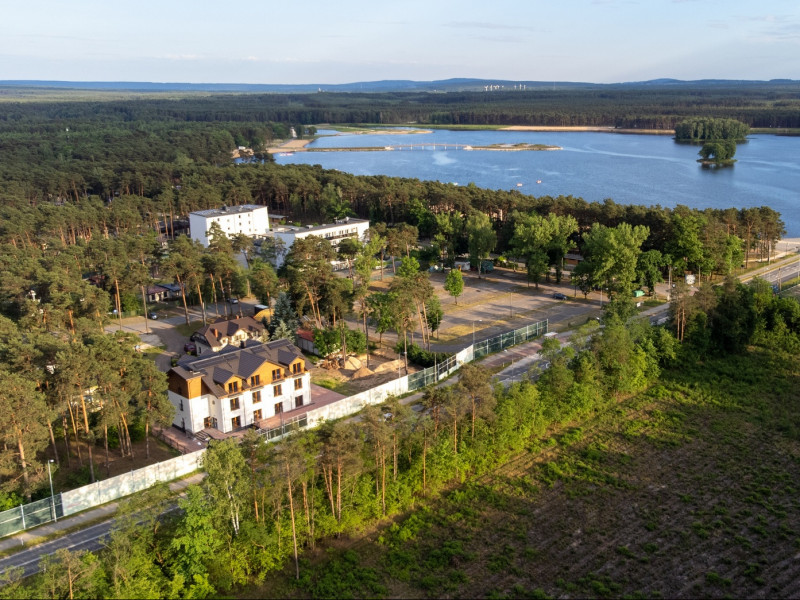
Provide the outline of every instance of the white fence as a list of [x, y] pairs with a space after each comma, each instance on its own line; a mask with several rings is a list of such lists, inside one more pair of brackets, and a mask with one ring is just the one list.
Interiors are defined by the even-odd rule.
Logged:
[[308, 427], [314, 427], [324, 420], [332, 420], [351, 415], [362, 410], [365, 406], [382, 403], [391, 395], [398, 396], [408, 392], [408, 375], [404, 377], [392, 380], [377, 387], [367, 390], [325, 406], [309, 411], [308, 415]]
[[199, 469], [204, 451], [202, 450], [164, 461], [72, 490], [61, 493], [62, 501], [63, 515], [67, 516], [120, 498], [148, 488], [158, 482], [170, 481], [188, 474]]

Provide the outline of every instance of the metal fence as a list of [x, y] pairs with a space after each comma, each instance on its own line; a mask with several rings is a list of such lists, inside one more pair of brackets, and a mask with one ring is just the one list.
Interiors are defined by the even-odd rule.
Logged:
[[[548, 332], [548, 320], [540, 321], [519, 329], [504, 333], [494, 337], [478, 342], [467, 348], [472, 350], [472, 360], [476, 360], [490, 354], [499, 352], [511, 346], [522, 343], [541, 336]], [[455, 354], [443, 362], [408, 376], [408, 390], [412, 391], [426, 387], [448, 376], [460, 367]]]
[[507, 332], [480, 342], [473, 344], [473, 360], [484, 357], [489, 354], [496, 353], [514, 345], [526, 342], [543, 335], [548, 332], [548, 321], [544, 320], [513, 331]]
[[0, 512], [0, 538], [26, 529], [44, 524], [63, 516], [63, 510], [61, 493], [54, 497], [50, 497]]
[[286, 434], [299, 429], [305, 428], [308, 424], [307, 415], [300, 415], [300, 416], [289, 419], [277, 427], [269, 429], [258, 430], [258, 433], [264, 437], [268, 441], [276, 440]]

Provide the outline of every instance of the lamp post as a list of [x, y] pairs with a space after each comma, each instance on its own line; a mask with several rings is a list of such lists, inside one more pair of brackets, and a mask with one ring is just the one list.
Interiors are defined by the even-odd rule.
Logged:
[[51, 492], [51, 504], [52, 514], [54, 522], [57, 522], [57, 516], [55, 507], [54, 496], [54, 492], [51, 471], [51, 465], [54, 461], [53, 459], [49, 459], [47, 464], [48, 468], [48, 473], [49, 481]]
[[478, 322], [482, 322], [482, 320], [473, 320], [472, 325], [473, 325], [472, 338], [473, 351], [474, 353], [475, 337], [475, 323]]

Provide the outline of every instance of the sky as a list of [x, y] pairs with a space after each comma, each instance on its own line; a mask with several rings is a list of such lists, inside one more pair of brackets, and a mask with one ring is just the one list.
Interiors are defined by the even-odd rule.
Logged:
[[0, 0], [0, 80], [126, 81], [206, 83], [327, 84], [394, 79], [425, 81], [462, 77], [524, 81], [563, 81], [609, 83], [658, 79], [800, 79], [800, 0], [300, 0], [231, 2], [199, 0], [101, 0]]

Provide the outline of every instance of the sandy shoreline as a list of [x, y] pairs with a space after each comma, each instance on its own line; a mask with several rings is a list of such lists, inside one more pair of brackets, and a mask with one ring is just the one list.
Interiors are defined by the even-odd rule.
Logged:
[[267, 152], [271, 154], [287, 152], [304, 151], [306, 146], [314, 140], [311, 139], [293, 140], [290, 140], [276, 147], [271, 147], [267, 149]]

